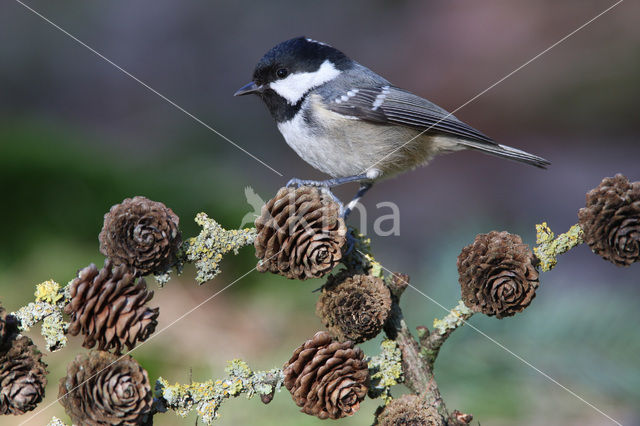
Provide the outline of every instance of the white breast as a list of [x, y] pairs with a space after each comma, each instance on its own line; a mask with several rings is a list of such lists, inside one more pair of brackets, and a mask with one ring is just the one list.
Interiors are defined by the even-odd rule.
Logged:
[[372, 167], [382, 172], [383, 177], [388, 177], [428, 162], [434, 154], [460, 149], [454, 139], [422, 135], [418, 137], [418, 130], [400, 126], [389, 126], [373, 124], [357, 119], [351, 119], [322, 107], [321, 101], [317, 95], [311, 95], [304, 103], [302, 107], [310, 116], [315, 126], [322, 126], [314, 129], [307, 124], [301, 111], [289, 121], [278, 124], [278, 128], [291, 148], [304, 160], [317, 169], [334, 177], [344, 177], [362, 174]]
[[331, 158], [331, 153], [335, 151], [335, 142], [323, 137], [317, 135], [306, 125], [302, 113], [298, 113], [294, 118], [286, 122], [278, 123], [278, 127], [288, 145], [303, 159], [317, 169], [333, 176], [336, 176], [334, 163]]

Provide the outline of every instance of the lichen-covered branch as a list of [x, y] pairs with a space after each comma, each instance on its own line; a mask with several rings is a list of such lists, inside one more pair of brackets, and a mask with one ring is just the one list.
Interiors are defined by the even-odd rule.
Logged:
[[12, 313], [20, 322], [20, 330], [27, 331], [38, 323], [42, 321], [41, 333], [45, 339], [49, 351], [55, 351], [60, 349], [66, 345], [67, 341], [65, 334], [69, 324], [63, 320], [62, 312], [70, 297], [67, 293], [66, 288], [61, 288], [59, 284], [53, 280], [49, 280], [37, 285], [35, 293], [35, 302], [31, 302], [26, 306], [21, 308], [16, 312]]
[[448, 417], [448, 413], [433, 374], [432, 368], [421, 355], [419, 345], [409, 330], [404, 318], [396, 297], [394, 297], [394, 302], [391, 310], [390, 317], [384, 329], [389, 339], [395, 340], [401, 352], [402, 358], [402, 367], [404, 378], [404, 383], [415, 393], [424, 399], [429, 405], [434, 407], [444, 419]]
[[58, 418], [54, 416], [47, 424], [46, 426], [68, 426], [63, 421]]
[[434, 329], [431, 333], [424, 327], [418, 328], [418, 336], [422, 345], [421, 354], [432, 367], [438, 355], [440, 349], [446, 340], [457, 328], [461, 326], [472, 316], [474, 312], [466, 306], [462, 300], [442, 319], [434, 319], [433, 325]]
[[381, 353], [368, 359], [368, 364], [371, 380], [369, 396], [374, 399], [380, 397], [386, 402], [391, 401], [390, 388], [402, 382], [403, 377], [402, 364], [402, 353], [395, 340], [386, 339], [381, 344]]
[[561, 234], [556, 237], [549, 227], [546, 222], [536, 225], [537, 237], [537, 242], [538, 246], [534, 248], [534, 252], [540, 262], [540, 267], [542, 271], [548, 271], [552, 269], [556, 266], [558, 256], [583, 243], [583, 231], [578, 224], [574, 225], [565, 233]]
[[175, 411], [179, 416], [186, 417], [194, 408], [205, 424], [211, 424], [219, 415], [218, 411], [222, 403], [227, 399], [245, 394], [250, 398], [258, 394], [264, 403], [269, 403], [275, 392], [280, 390], [284, 379], [283, 373], [281, 369], [253, 372], [245, 362], [237, 359], [230, 362], [225, 370], [229, 377], [221, 380], [213, 380], [182, 385], [178, 384], [170, 385], [166, 379], [159, 378], [156, 383], [156, 408], [158, 412], [164, 412], [170, 409]]
[[219, 264], [222, 259], [224, 254], [233, 251], [236, 255], [239, 249], [248, 245], [253, 244], [256, 234], [256, 228], [247, 228], [239, 230], [226, 230], [217, 222], [201, 212], [196, 215], [195, 222], [203, 228], [199, 235], [190, 239], [184, 243], [183, 248], [186, 259], [186, 261], [195, 263], [197, 270], [196, 280], [201, 284], [212, 279], [220, 272]]

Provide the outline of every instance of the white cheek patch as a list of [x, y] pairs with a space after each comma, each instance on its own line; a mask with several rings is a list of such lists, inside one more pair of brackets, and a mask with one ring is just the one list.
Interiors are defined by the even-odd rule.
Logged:
[[286, 99], [291, 105], [295, 105], [308, 91], [333, 79], [339, 75], [340, 71], [328, 60], [325, 60], [318, 70], [314, 72], [294, 73], [281, 80], [270, 83], [270, 87], [279, 95]]

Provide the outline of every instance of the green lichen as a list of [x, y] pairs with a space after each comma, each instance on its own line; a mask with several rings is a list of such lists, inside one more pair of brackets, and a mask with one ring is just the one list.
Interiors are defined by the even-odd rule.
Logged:
[[236, 255], [239, 249], [245, 246], [252, 244], [256, 236], [256, 228], [247, 228], [239, 230], [226, 230], [217, 222], [201, 212], [195, 217], [195, 222], [203, 228], [199, 235], [186, 241], [184, 250], [186, 261], [195, 263], [197, 270], [196, 280], [201, 284], [212, 279], [220, 272], [219, 266], [224, 254], [233, 251]]
[[460, 326], [473, 315], [473, 311], [466, 306], [462, 300], [460, 300], [457, 306], [450, 310], [450, 311], [443, 319], [434, 319], [433, 323], [434, 331], [432, 332], [443, 335], [451, 331]]
[[381, 353], [368, 359], [368, 364], [371, 380], [369, 395], [373, 398], [381, 397], [385, 402], [389, 402], [392, 398], [390, 392], [391, 387], [401, 383], [403, 375], [402, 368], [402, 354], [397, 344], [394, 340], [386, 339], [381, 344]]
[[55, 351], [60, 349], [65, 346], [67, 342], [67, 338], [65, 334], [68, 324], [63, 318], [62, 312], [69, 298], [68, 292], [68, 288], [61, 289], [59, 284], [54, 281], [50, 280], [42, 283], [36, 286], [35, 296], [36, 301], [30, 303], [12, 314], [20, 320], [20, 329], [23, 331], [28, 331], [39, 322], [42, 322], [41, 333], [45, 339], [49, 351]]
[[68, 426], [63, 421], [58, 418], [54, 416], [47, 424], [47, 426]]
[[538, 246], [534, 248], [534, 252], [540, 263], [540, 267], [542, 271], [548, 271], [554, 268], [557, 263], [557, 256], [566, 252], [574, 247], [583, 243], [583, 232], [581, 228], [578, 224], [572, 226], [569, 231], [556, 237], [549, 227], [546, 222], [536, 225], [537, 237], [537, 242]]
[[225, 379], [194, 383], [182, 385], [178, 384], [170, 385], [166, 379], [159, 378], [156, 383], [156, 405], [160, 407], [159, 411], [174, 410], [178, 416], [185, 417], [194, 409], [205, 424], [210, 424], [219, 417], [219, 408], [226, 399], [245, 393], [249, 399], [255, 395], [268, 395], [280, 390], [284, 377], [282, 369], [274, 369], [267, 371], [253, 372], [244, 361], [236, 359], [230, 362], [225, 370], [229, 377]]

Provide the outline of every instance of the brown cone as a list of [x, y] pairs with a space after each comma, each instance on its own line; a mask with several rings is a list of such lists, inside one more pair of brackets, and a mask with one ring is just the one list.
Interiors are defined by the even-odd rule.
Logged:
[[149, 308], [146, 304], [153, 296], [153, 291], [149, 291], [143, 278], [139, 278], [136, 285], [136, 275], [123, 265], [114, 268], [112, 262], [108, 260], [99, 272], [94, 263], [79, 271], [78, 276], [70, 284], [71, 299], [64, 311], [72, 317], [67, 333], [77, 335], [81, 333], [85, 336], [83, 346], [92, 349], [97, 343], [99, 351], [115, 349], [115, 353], [120, 353], [124, 346], [131, 350], [137, 342], [146, 340], [156, 329], [159, 308]]
[[317, 278], [329, 273], [342, 259], [342, 249], [346, 241], [346, 226], [339, 213], [339, 206], [323, 191], [315, 187], [285, 188], [280, 189], [274, 198], [269, 201], [263, 206], [261, 215], [255, 222], [258, 234], [255, 241], [256, 256], [260, 259], [257, 269], [261, 272], [269, 271], [293, 279]]
[[8, 351], [0, 353], [0, 414], [7, 414], [20, 415], [35, 409], [38, 403], [43, 399], [47, 382], [46, 374], [48, 373], [46, 369], [47, 365], [41, 360], [42, 355], [28, 337], [24, 336], [12, 341], [12, 345]]
[[142, 275], [165, 272], [175, 263], [177, 251], [181, 244], [181, 234], [178, 228], [179, 219], [172, 210], [168, 208], [162, 203], [153, 201], [141, 196], [137, 196], [132, 199], [126, 199], [120, 204], [114, 205], [104, 217], [104, 225], [99, 235], [100, 251], [117, 265], [123, 264], [134, 268]]
[[459, 275], [459, 280], [462, 290], [462, 299], [467, 306], [474, 311], [501, 318], [514, 315], [527, 307], [535, 296], [535, 292], [539, 284], [539, 274], [535, 267], [535, 257], [519, 236], [503, 232], [492, 231], [488, 234], [481, 234], [476, 237], [474, 243], [464, 248], [458, 258], [457, 264]]
[[9, 315], [4, 308], [0, 305], [0, 352], [7, 350], [10, 346], [12, 341], [17, 335], [19, 331], [18, 328], [18, 322], [17, 318], [12, 315]]
[[444, 426], [445, 422], [434, 407], [427, 404], [424, 400], [413, 394], [407, 394], [391, 401], [378, 412], [375, 424], [379, 426]]
[[352, 415], [359, 410], [360, 402], [366, 397], [369, 381], [369, 374], [362, 350], [354, 346], [350, 341], [341, 343], [333, 341], [329, 333], [323, 331], [315, 334], [312, 339], [307, 341], [295, 351], [292, 357], [284, 366], [284, 384], [290, 392], [295, 403], [300, 407], [302, 412], [324, 419], [328, 418], [337, 419]]
[[75, 359], [67, 368], [67, 376], [61, 379], [59, 389], [60, 401], [66, 412], [71, 418], [74, 424], [83, 425], [135, 425], [146, 424], [150, 416], [152, 405], [152, 393], [147, 373], [132, 357], [126, 355], [120, 359], [115, 355], [102, 351], [92, 351], [87, 355], [78, 355]]
[[627, 178], [620, 174], [612, 178], [606, 178], [586, 195], [586, 206], [578, 212], [579, 223], [584, 232], [584, 240], [594, 252], [609, 261], [619, 266], [628, 266], [635, 262], [640, 261], [640, 182], [630, 183]]
[[391, 294], [382, 279], [367, 275], [349, 275], [343, 272], [335, 276], [331, 276], [324, 287], [316, 305], [316, 313], [333, 336], [340, 341], [351, 340], [357, 343], [371, 339], [378, 335], [387, 319], [391, 306]]

